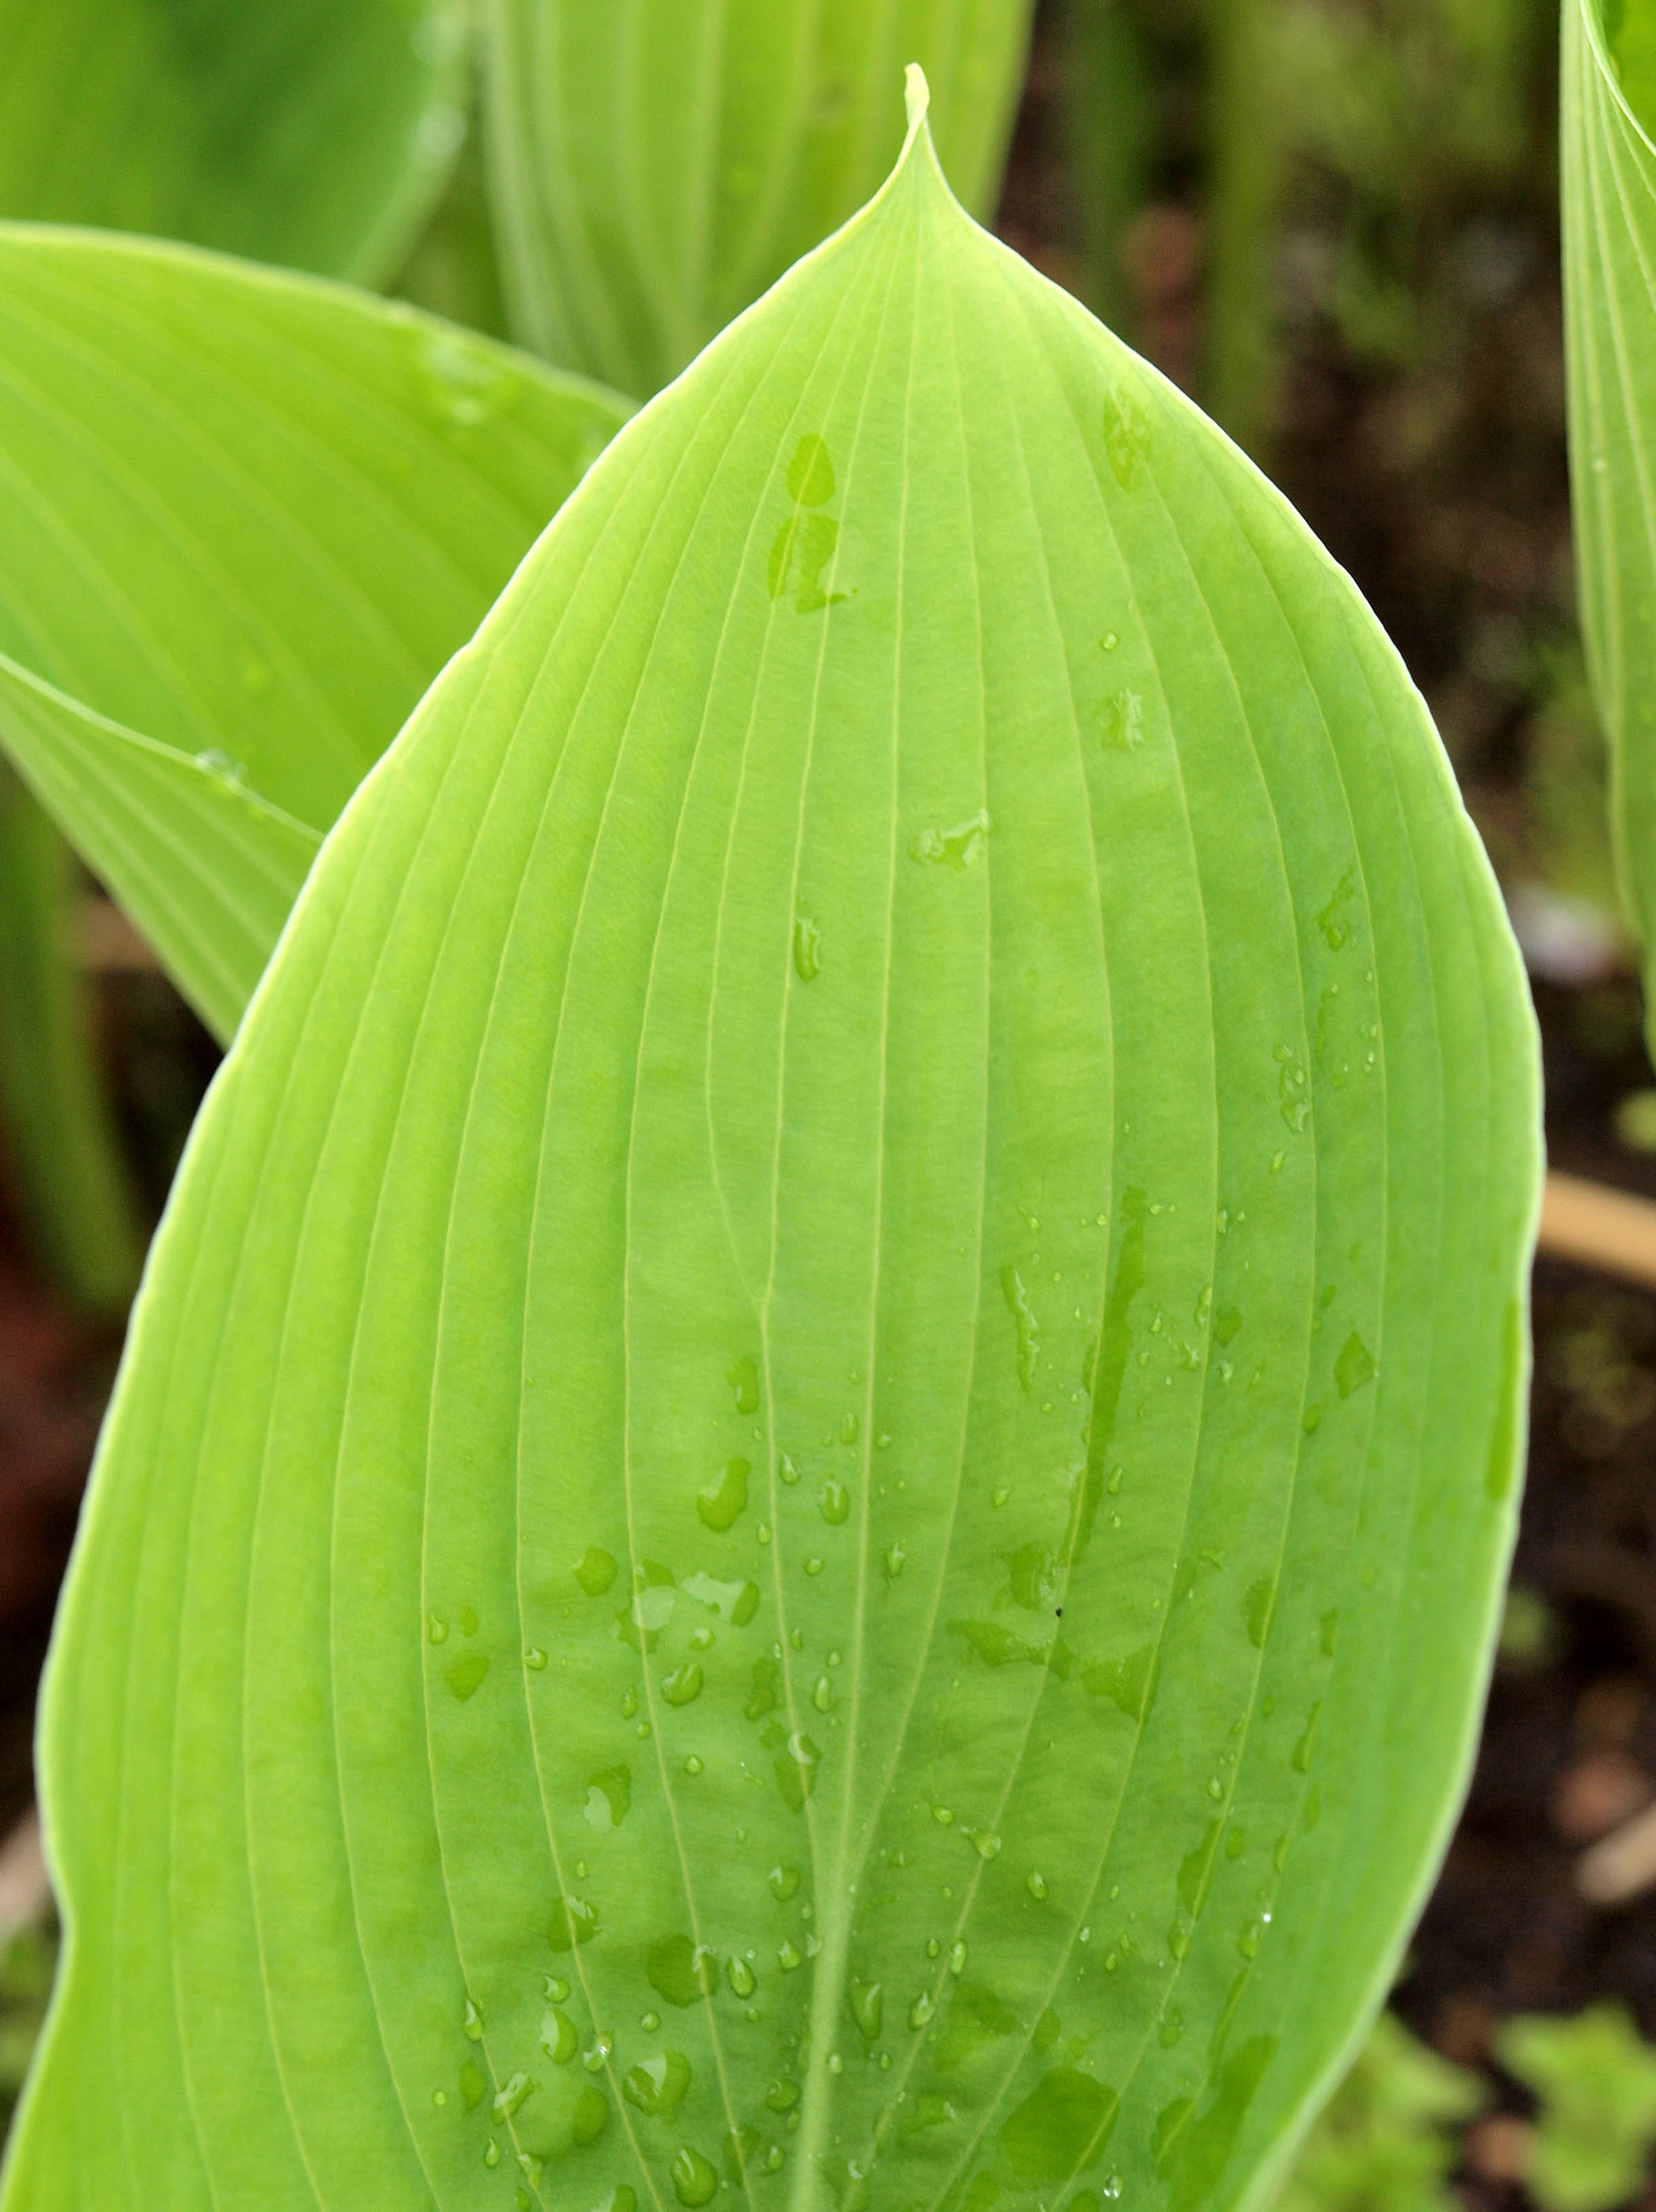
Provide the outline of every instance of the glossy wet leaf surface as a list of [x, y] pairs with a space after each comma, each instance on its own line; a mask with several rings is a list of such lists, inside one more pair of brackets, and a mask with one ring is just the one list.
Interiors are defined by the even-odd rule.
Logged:
[[0, 226], [0, 739], [221, 1037], [233, 1030], [326, 829], [446, 659], [465, 641], [529, 545], [625, 414], [624, 402], [451, 326], [350, 291], [182, 249], [24, 226]]
[[1566, 315], [1573, 497], [1583, 627], [1597, 698], [1611, 740], [1613, 823], [1625, 899], [1647, 951], [1656, 939], [1656, 8], [1647, 0], [1570, 0], [1564, 11], [1563, 152]]
[[966, 204], [986, 221], [993, 213], [1025, 63], [1032, 0], [729, 0], [727, 5], [685, 8], [679, 0], [625, 0], [598, 8], [571, 0], [488, 0], [488, 125], [503, 273], [517, 336], [549, 358], [644, 398], [662, 386], [791, 264], [845, 220], [881, 182], [901, 142], [900, 70], [910, 61], [925, 66], [933, 88], [935, 129], [947, 174]]
[[618, 438], [333, 832], [197, 1131], [140, 1307], [52, 1662], [45, 1754], [54, 1852], [73, 1933], [66, 1984], [16, 2148], [7, 2212], [37, 2203], [506, 2207], [1226, 2206], [1244, 2196], [1336, 2073], [1393, 1970], [1464, 1780], [1513, 1519], [1537, 1144], [1535, 1048], [1517, 954], [1422, 707], [1355, 593], [1263, 481], [1179, 397], [949, 202], [922, 138], [883, 198]]
[[0, 0], [0, 216], [94, 225], [180, 238], [264, 259], [375, 283], [393, 271], [439, 191], [464, 131], [466, 37], [460, 10], [443, 0]]

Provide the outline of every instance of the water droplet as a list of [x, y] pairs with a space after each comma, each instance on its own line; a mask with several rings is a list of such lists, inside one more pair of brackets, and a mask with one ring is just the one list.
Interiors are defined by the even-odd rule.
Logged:
[[727, 1978], [733, 1992], [740, 1997], [746, 1998], [752, 1996], [757, 1985], [757, 1980], [752, 1967], [740, 1955], [733, 1954], [727, 1962]]
[[466, 2036], [473, 2042], [480, 2040], [484, 2032], [484, 2021], [480, 2011], [473, 2001], [468, 1996], [465, 2002], [462, 2017], [462, 2029]]
[[850, 1503], [849, 1492], [845, 1484], [837, 1480], [831, 1479], [823, 1485], [819, 1496], [819, 1506], [823, 1519], [831, 1525], [842, 1525], [849, 1516]]
[[802, 1955], [790, 1939], [784, 1939], [778, 1949], [778, 1960], [783, 1971], [791, 1972], [798, 1968], [803, 1962]]
[[820, 1555], [812, 1554], [804, 1561], [804, 1572], [808, 1577], [814, 1577], [820, 1574], [825, 1563]]
[[1143, 740], [1143, 710], [1142, 696], [1124, 689], [1108, 695], [1100, 706], [1099, 734], [1105, 749], [1125, 752], [1136, 749]]
[[703, 1488], [697, 1496], [696, 1510], [703, 1524], [718, 1534], [728, 1531], [747, 1506], [751, 1465], [745, 1458], [734, 1457], [728, 1461], [719, 1480]]
[[577, 2147], [585, 2147], [597, 2139], [606, 2128], [610, 2115], [609, 2103], [603, 2093], [594, 2086], [589, 2086], [581, 2091], [575, 2104], [571, 2118], [571, 2133]]
[[590, 2073], [595, 2074], [602, 2071], [613, 2051], [613, 2038], [606, 2033], [600, 2033], [595, 2039], [594, 2044], [582, 2056], [582, 2066]]
[[433, 2105], [440, 2108], [447, 2106], [448, 2100], [447, 2092], [441, 2088], [434, 2090], [432, 2096]]
[[797, 1868], [778, 1864], [771, 1869], [767, 1877], [768, 1885], [777, 1899], [782, 1902], [789, 1901], [798, 1891], [801, 1875]]
[[545, 1978], [543, 1984], [544, 1993], [550, 2002], [560, 2004], [567, 2001], [570, 1993], [570, 1986], [568, 1981], [562, 1977], [550, 1976]]
[[819, 1677], [813, 1689], [812, 1700], [813, 1707], [819, 1712], [825, 1713], [831, 1710], [835, 1702], [832, 1682], [825, 1674]]
[[1017, 1370], [1023, 1394], [1031, 1395], [1040, 1358], [1039, 1324], [1017, 1267], [1009, 1264], [1002, 1267], [1001, 1279], [1004, 1301], [1014, 1323]]
[[595, 1906], [574, 1896], [564, 1896], [554, 1901], [549, 1932], [549, 1942], [554, 1952], [563, 1953], [585, 1943], [597, 1931], [599, 1917]]
[[662, 1695], [669, 1705], [677, 1707], [685, 1705], [698, 1697], [703, 1686], [703, 1670], [699, 1663], [692, 1660], [685, 1662], [672, 1670], [661, 1681]]
[[704, 1770], [703, 1762], [699, 1756], [692, 1753], [687, 1757], [684, 1762], [684, 1772], [692, 1777], [700, 1775]]
[[1062, 2181], [1099, 2158], [1108, 2139], [1119, 2101], [1114, 2092], [1092, 2076], [1066, 2065], [1050, 2070], [1029, 2097], [1012, 2112], [1002, 2129], [1002, 2148], [1014, 2172], [1025, 2181]]
[[688, 1936], [681, 1934], [667, 1936], [653, 1945], [645, 1956], [646, 1975], [652, 1987], [673, 2007], [684, 2009], [712, 1995], [716, 1985], [717, 1966], [716, 1954], [709, 1946], [694, 1944]]
[[527, 1647], [524, 1653], [524, 1664], [532, 1671], [543, 1671], [548, 1663], [546, 1652], [536, 1647]]
[[1032, 1870], [1027, 1878], [1026, 1886], [1031, 1894], [1038, 1899], [1044, 1899], [1048, 1893], [1048, 1886], [1043, 1875], [1038, 1871]]
[[630, 1771], [624, 1765], [593, 1773], [588, 1781], [584, 1813], [585, 1821], [594, 1832], [606, 1833], [619, 1826], [630, 1807]]
[[447, 1624], [434, 1614], [429, 1620], [428, 1628], [429, 1639], [434, 1644], [441, 1644], [446, 1641], [449, 1632]]
[[824, 505], [836, 495], [836, 478], [826, 444], [820, 435], [812, 432], [800, 438], [787, 471], [788, 490], [795, 503], [803, 506]]
[[781, 2145], [772, 2144], [766, 2151], [764, 2162], [765, 2170], [773, 2173], [781, 2171], [785, 2162], [785, 2154]]
[[486, 2142], [483, 2156], [483, 2161], [486, 2168], [492, 2170], [499, 2166], [502, 2153], [497, 2143], [491, 2137]]
[[1293, 1767], [1299, 1772], [1305, 1773], [1309, 1771], [1316, 1730], [1323, 1705], [1320, 1698], [1312, 1706], [1304, 1731], [1295, 1746], [1292, 1756]]
[[679, 2107], [691, 2084], [692, 2069], [685, 2055], [669, 2049], [654, 2055], [629, 2069], [623, 2081], [623, 2094], [628, 2102], [651, 2117], [667, 2117]]
[[1335, 1364], [1335, 1378], [1342, 1400], [1348, 1399], [1372, 1381], [1378, 1371], [1376, 1364], [1360, 1336], [1354, 1331], [1349, 1337]]
[[840, 2053], [835, 2052], [830, 2055], [827, 2060], [827, 2069], [831, 2075], [838, 2075], [843, 2072], [843, 2061]]
[[982, 1859], [990, 1861], [998, 1856], [1002, 1847], [1002, 1839], [997, 1832], [982, 1831], [966, 1831], [969, 1838], [974, 1845]]
[[[1106, 632], [1101, 641], [1103, 649], [1107, 652], [1116, 651], [1119, 642], [1117, 634], [1113, 631]], [[1104, 1218], [1100, 1217], [1100, 1226]]]
[[849, 1999], [852, 2013], [860, 2032], [868, 2042], [872, 2043], [877, 2039], [880, 2032], [883, 2017], [883, 1991], [881, 1984], [853, 1980], [850, 1984]]
[[907, 1554], [902, 1546], [893, 1543], [885, 1555], [885, 1571], [888, 1581], [893, 1581], [900, 1576]]
[[807, 982], [816, 978], [821, 971], [821, 931], [813, 918], [801, 915], [795, 921], [793, 939], [793, 955], [795, 969], [801, 981]]
[[934, 2001], [930, 1996], [922, 1992], [913, 2002], [908, 2013], [908, 2025], [911, 2029], [918, 2030], [926, 2026], [932, 2017], [935, 2008]]
[[780, 1458], [779, 1472], [782, 1481], [788, 1486], [796, 1485], [800, 1479], [799, 1470], [788, 1454], [782, 1453]]
[[1207, 1784], [1207, 1793], [1209, 1798], [1216, 1802], [1221, 1801], [1224, 1794], [1223, 1783], [1218, 1776], [1209, 1776]]
[[245, 781], [247, 775], [245, 764], [219, 748], [209, 748], [194, 756], [196, 765], [207, 773], [229, 783], [239, 784]]
[[939, 1825], [948, 1826], [953, 1825], [955, 1816], [953, 1811], [948, 1808], [938, 1806], [933, 1808], [933, 1817]]
[[1148, 423], [1142, 402], [1136, 392], [1123, 386], [1112, 390], [1103, 403], [1102, 429], [1105, 453], [1112, 473], [1123, 491], [1133, 489], [1148, 441]]
[[981, 811], [968, 820], [947, 830], [934, 828], [923, 830], [910, 843], [910, 856], [918, 862], [944, 865], [959, 872], [976, 866], [982, 857], [992, 824], [986, 811]]
[[537, 2084], [526, 2072], [519, 2071], [512, 2074], [492, 2100], [490, 2110], [502, 2124], [508, 2122], [533, 2093]]
[[490, 1662], [487, 1653], [472, 1653], [451, 1663], [444, 1671], [444, 1678], [454, 1697], [461, 1703], [468, 1702], [479, 1688], [488, 1674]]
[[957, 1940], [951, 1948], [949, 1960], [949, 1971], [953, 1977], [959, 1978], [963, 1972], [967, 1958], [967, 1947], [964, 1940]]
[[574, 1570], [575, 1578], [587, 1595], [596, 1596], [604, 1595], [613, 1583], [618, 1570], [616, 1560], [611, 1553], [597, 1547], [591, 1547], [585, 1553]]
[[772, 2081], [764, 2096], [764, 2102], [770, 2112], [780, 2114], [791, 2111], [799, 2102], [801, 2093], [800, 2085], [789, 2077], [781, 2077]]
[[[578, 2033], [568, 2015], [555, 2007], [548, 2008], [542, 2017], [539, 2037], [540, 2046], [554, 2064], [562, 2065], [570, 2063], [576, 2052], [579, 2042]], [[558, 1984], [559, 1987], [567, 1994], [567, 1984]]]

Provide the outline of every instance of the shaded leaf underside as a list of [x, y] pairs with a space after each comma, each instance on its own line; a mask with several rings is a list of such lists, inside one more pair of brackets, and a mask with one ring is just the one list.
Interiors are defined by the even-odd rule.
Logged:
[[324, 832], [444, 661], [469, 635], [524, 552], [627, 411], [613, 397], [435, 320], [336, 288], [179, 248], [28, 226], [0, 226], [0, 738], [55, 817], [124, 903], [221, 1038], [234, 1029]]
[[1419, 702], [1355, 594], [1263, 482], [1165, 385], [948, 203], [923, 140], [884, 196], [618, 440], [343, 817], [198, 1128], [141, 1303], [53, 1659], [45, 1743], [52, 1837], [70, 1926], [66, 1981], [15, 2147], [6, 2206], [295, 2206], [1050, 2205], [1068, 2183], [1182, 2212], [1237, 2201], [1340, 2063], [1394, 1963], [1463, 1783], [1513, 1516], [1537, 1103], [1531, 1025], [1497, 897]]
[[374, 283], [392, 274], [429, 210], [464, 131], [464, 24], [447, 0], [0, 0], [0, 216], [110, 227], [184, 239], [258, 258]]

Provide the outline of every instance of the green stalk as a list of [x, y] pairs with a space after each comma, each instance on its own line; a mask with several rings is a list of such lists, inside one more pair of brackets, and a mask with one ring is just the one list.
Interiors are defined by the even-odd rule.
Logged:
[[1127, 0], [1068, 0], [1062, 23], [1062, 125], [1066, 155], [1077, 199], [1088, 305], [1120, 335], [1130, 337], [1130, 300], [1119, 256], [1126, 224], [1144, 204], [1154, 131], [1152, 76], [1145, 35]]
[[1202, 395], [1204, 404], [1237, 442], [1257, 457], [1269, 437], [1279, 372], [1271, 249], [1286, 151], [1278, 123], [1280, 100], [1274, 97], [1275, 0], [1209, 0], [1209, 142], [1211, 151], [1207, 283], [1208, 325]]
[[117, 1312], [131, 1296], [141, 1266], [143, 1242], [137, 1211], [93, 1042], [90, 997], [73, 949], [73, 921], [78, 868], [69, 847], [22, 783], [7, 769], [0, 772], [0, 1131], [12, 1162], [26, 1224], [43, 1262], [67, 1296], [92, 1312]]

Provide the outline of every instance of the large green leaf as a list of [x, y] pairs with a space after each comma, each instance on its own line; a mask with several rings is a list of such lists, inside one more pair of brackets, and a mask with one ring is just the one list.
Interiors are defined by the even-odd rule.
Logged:
[[1625, 899], [1646, 948], [1656, 945], [1656, 7], [1648, 0], [1617, 0], [1602, 13], [1596, 0], [1565, 0], [1563, 41], [1563, 159], [1566, 327], [1575, 539], [1582, 617], [1591, 673], [1611, 744], [1613, 823]]
[[485, 0], [489, 33], [488, 131], [504, 275], [516, 335], [548, 357], [643, 396], [666, 384], [745, 307], [863, 202], [890, 166], [901, 133], [891, 88], [904, 63], [916, 59], [929, 71], [939, 148], [953, 185], [973, 212], [987, 215], [995, 199], [1026, 46], [1032, 0], [730, 0], [690, 9], [680, 0]]
[[435, 200], [464, 131], [465, 17], [454, 0], [0, 0], [0, 216], [95, 224], [177, 237], [329, 274], [377, 282], [395, 269]]
[[118, 894], [210, 1025], [228, 1036], [262, 969], [322, 834], [447, 657], [468, 637], [528, 546], [626, 413], [625, 402], [429, 318], [333, 286], [180, 248], [45, 228], [0, 225], [0, 738], [51, 811]]
[[672, 2206], [1232, 2205], [1277, 2160], [1385, 1986], [1464, 1781], [1514, 1514], [1538, 1147], [1536, 1053], [1519, 959], [1423, 707], [1354, 590], [1269, 487], [1182, 397], [959, 211], [921, 137], [883, 195], [621, 434], [334, 830], [198, 1126], [140, 1303], [52, 1658], [43, 1755], [69, 1963], [3, 2202], [33, 2207]]

